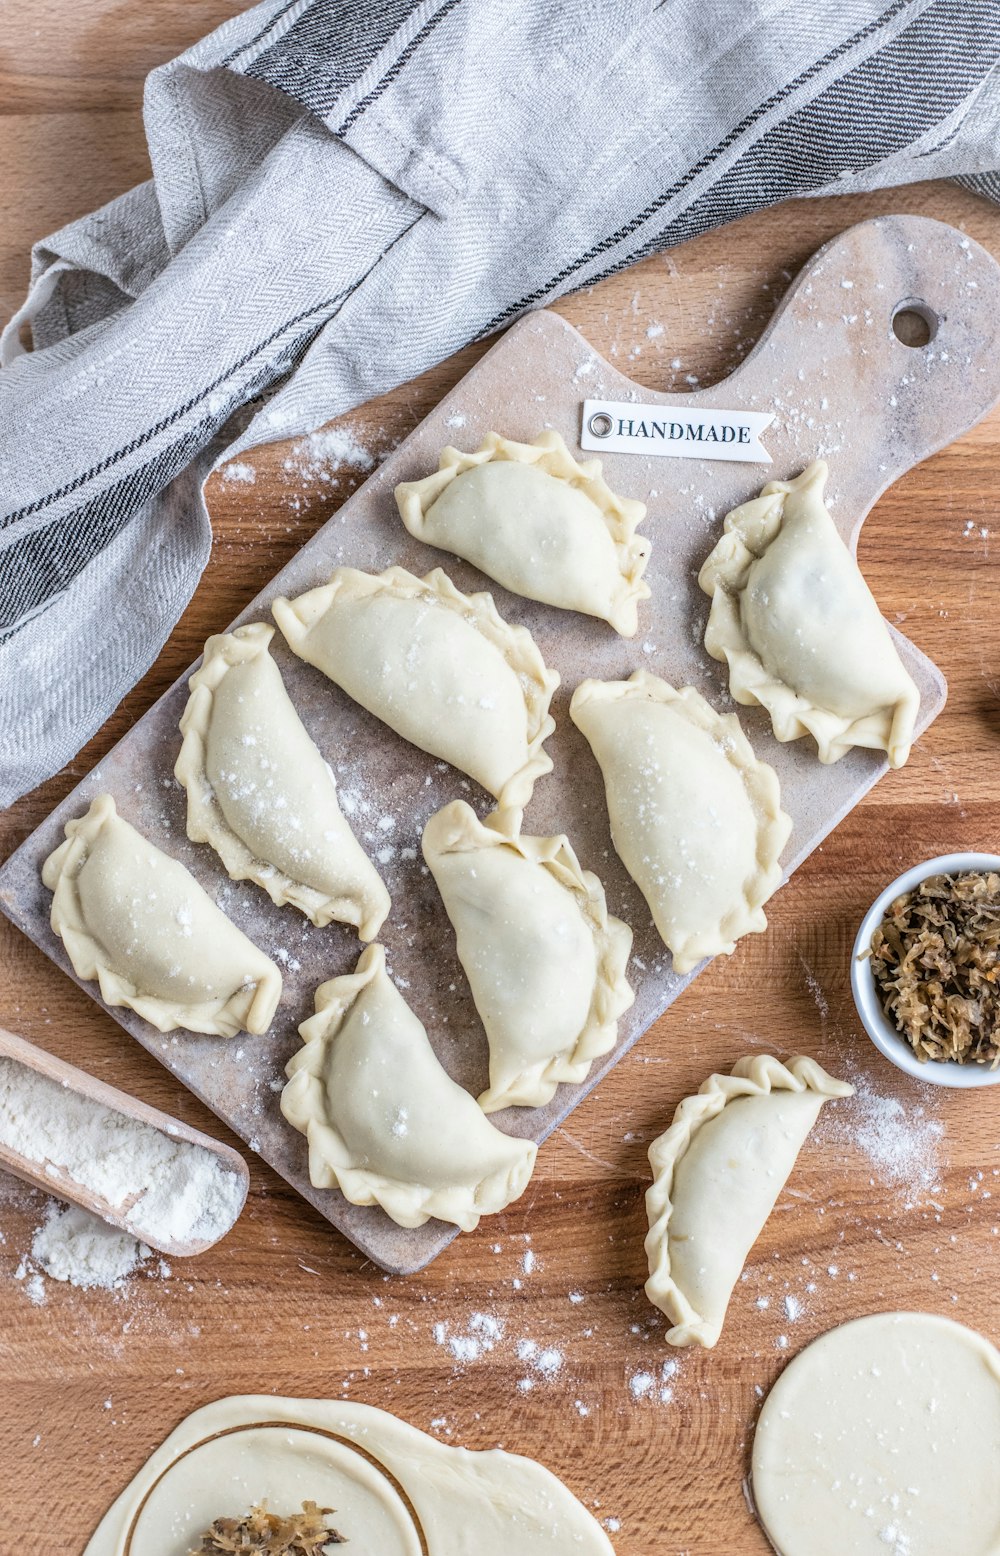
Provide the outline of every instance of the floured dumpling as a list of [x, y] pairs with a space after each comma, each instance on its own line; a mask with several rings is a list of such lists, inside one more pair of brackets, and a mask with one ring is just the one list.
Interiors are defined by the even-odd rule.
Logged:
[[814, 1060], [802, 1056], [790, 1059], [787, 1066], [770, 1056], [758, 1055], [739, 1060], [730, 1075], [713, 1074], [677, 1107], [671, 1125], [648, 1149], [654, 1178], [645, 1198], [650, 1230], [645, 1242], [650, 1273], [645, 1292], [675, 1325], [665, 1337], [672, 1345], [714, 1346], [720, 1335], [733, 1287], [790, 1174], [801, 1147], [827, 1099], [853, 1095], [853, 1087], [828, 1075]]
[[387, 973], [383, 946], [374, 943], [364, 951], [354, 973], [329, 980], [315, 992], [316, 1013], [299, 1026], [304, 1046], [291, 1057], [280, 1105], [287, 1120], [308, 1137], [310, 1180], [316, 1188], [339, 1187], [351, 1204], [380, 1204], [399, 1226], [414, 1228], [435, 1217], [471, 1231], [482, 1215], [498, 1212], [522, 1194], [532, 1173], [537, 1150], [534, 1142], [511, 1138], [494, 1128], [471, 1095], [449, 1077], [434, 1053], [425, 1030]]
[[887, 626], [853, 556], [842, 541], [822, 498], [828, 467], [818, 460], [793, 481], [768, 483], [759, 497], [729, 512], [721, 538], [700, 571], [699, 584], [712, 601], [705, 638], [706, 649], [715, 658], [728, 664], [731, 695], [742, 705], [762, 705], [770, 715], [776, 739], [787, 742], [811, 733], [823, 763], [835, 762], [857, 745], [886, 751], [891, 767], [902, 767], [909, 755], [919, 703], [919, 691], [902, 665]]
[[732, 950], [740, 936], [767, 928], [763, 906], [782, 880], [778, 859], [791, 831], [791, 819], [781, 810], [778, 779], [772, 768], [756, 759], [735, 715], [720, 715], [690, 686], [678, 692], [661, 679], [639, 669], [626, 682], [583, 681], [574, 694], [569, 714], [591, 745], [604, 777], [612, 837], [618, 855], [645, 897], [659, 933], [672, 953], [675, 972], [686, 973], [704, 958]]
[[334, 776], [301, 722], [267, 649], [275, 629], [259, 622], [207, 640], [202, 665], [189, 682], [191, 694], [179, 727], [184, 737], [174, 774], [187, 791], [187, 832], [190, 839], [212, 844], [233, 879], [250, 878], [265, 889], [277, 906], [292, 903], [320, 927], [335, 919], [356, 926], [363, 941], [374, 938], [389, 912], [390, 898], [385, 886], [339, 810]]
[[283, 988], [279, 969], [227, 918], [183, 865], [159, 850], [117, 814], [111, 795], [98, 795], [85, 816], [65, 823], [66, 840], [45, 861], [41, 876], [46, 887], [53, 892], [50, 924], [64, 943], [76, 974], [86, 980], [97, 979], [106, 1004], [131, 1008], [164, 1033], [180, 1027], [196, 1032], [231, 1036], [243, 1028], [256, 1035], [268, 1030]]
[[604, 619], [625, 637], [634, 636], [638, 628], [637, 605], [651, 593], [643, 578], [651, 543], [634, 533], [646, 514], [645, 504], [615, 495], [601, 477], [601, 463], [596, 458], [577, 463], [559, 433], [546, 430], [531, 443], [513, 442], [491, 431], [478, 451], [467, 455], [450, 446], [441, 451], [438, 471], [424, 479], [397, 485], [394, 493], [404, 524], [415, 538], [464, 558], [517, 595]]
[[548, 708], [560, 677], [547, 669], [528, 631], [503, 622], [488, 594], [463, 595], [439, 568], [422, 580], [395, 566], [376, 576], [345, 567], [336, 570], [328, 583], [290, 601], [281, 597], [273, 603], [274, 616], [294, 652], [324, 672], [360, 704], [422, 750], [448, 762], [480, 783], [508, 811], [519, 811], [529, 802], [536, 779], [553, 768], [542, 744], [555, 727]]
[[566, 838], [509, 836], [479, 821], [469, 805], [457, 800], [431, 817], [423, 833], [423, 852], [456, 932], [458, 953], [490, 1043], [490, 1088], [478, 1100], [487, 1114], [512, 1105], [538, 1107], [550, 1101], [559, 1083], [577, 1084], [585, 1080], [593, 1060], [615, 1046], [618, 1018], [635, 999], [625, 975], [632, 937], [629, 927], [608, 913], [603, 887], [596, 876], [582, 869]]

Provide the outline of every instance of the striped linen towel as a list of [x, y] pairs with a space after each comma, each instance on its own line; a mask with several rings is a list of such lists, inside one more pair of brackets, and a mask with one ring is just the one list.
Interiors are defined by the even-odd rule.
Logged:
[[[214, 465], [264, 441], [306, 433], [542, 304], [711, 227], [792, 196], [850, 192], [946, 175], [1000, 201], [1000, 5], [986, 0], [499, 0], [265, 0], [148, 77], [144, 108], [153, 179], [36, 245], [29, 297], [3, 333], [0, 360], [0, 805], [9, 803], [70, 760], [154, 659], [195, 587], [212, 543], [202, 485]], [[266, 403], [236, 436], [235, 412], [267, 391]]]

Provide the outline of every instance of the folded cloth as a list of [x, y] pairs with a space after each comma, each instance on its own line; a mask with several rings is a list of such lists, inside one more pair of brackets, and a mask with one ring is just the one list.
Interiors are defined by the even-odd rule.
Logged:
[[[211, 547], [203, 484], [213, 465], [261, 442], [306, 433], [538, 306], [701, 231], [794, 195], [850, 192], [947, 174], [1000, 199], [1000, 9], [995, 0], [668, 0], [265, 0], [148, 77], [144, 108], [153, 179], [35, 247], [29, 298], [4, 332], [0, 353], [0, 804], [9, 803], [69, 760], [154, 659], [194, 589]], [[280, 386], [221, 454], [219, 437], [239, 407]], [[20, 346], [28, 322], [35, 349]]]

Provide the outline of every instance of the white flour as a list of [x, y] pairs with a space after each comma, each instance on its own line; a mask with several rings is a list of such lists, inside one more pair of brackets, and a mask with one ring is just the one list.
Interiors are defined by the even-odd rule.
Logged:
[[671, 1359], [661, 1364], [658, 1376], [652, 1372], [645, 1370], [639, 1370], [632, 1372], [628, 1379], [629, 1392], [633, 1401], [637, 1403], [643, 1400], [657, 1401], [663, 1404], [670, 1403], [674, 1397], [674, 1391], [671, 1381], [677, 1374], [678, 1364]]
[[367, 472], [374, 466], [375, 458], [369, 449], [360, 444], [348, 429], [329, 428], [309, 434], [301, 443], [296, 445], [296, 452], [305, 454], [311, 463], [337, 467], [342, 464], [349, 464]]
[[[224, 1168], [213, 1154], [75, 1093], [6, 1057], [0, 1059], [0, 1142], [44, 1169], [55, 1195], [67, 1181], [104, 1198], [125, 1220], [133, 1238], [158, 1245], [177, 1241], [214, 1240], [230, 1230], [242, 1206], [242, 1183], [238, 1176]], [[83, 1223], [61, 1223], [68, 1234]], [[81, 1271], [86, 1275], [88, 1254], [82, 1253]], [[102, 1284], [85, 1279], [80, 1284]], [[69, 1254], [59, 1257], [65, 1266]], [[74, 1279], [70, 1273], [56, 1278]]]
[[[114, 1289], [148, 1257], [152, 1251], [127, 1233], [111, 1226], [79, 1207], [58, 1205], [53, 1201], [48, 1207], [44, 1221], [35, 1232], [32, 1244], [32, 1259], [51, 1278], [83, 1288]], [[37, 1303], [44, 1300], [44, 1288], [38, 1273], [29, 1276], [27, 1288], [30, 1299]]]
[[230, 462], [222, 468], [221, 475], [223, 481], [229, 483], [234, 482], [239, 484], [252, 485], [256, 483], [256, 471], [255, 467], [245, 462], [236, 460]]
[[338, 486], [337, 474], [344, 466], [367, 474], [376, 464], [376, 456], [360, 443], [348, 429], [335, 427], [315, 432], [294, 443], [290, 453], [283, 462], [283, 468], [300, 483], [307, 487], [316, 482]]
[[863, 1074], [852, 1073], [849, 1077], [856, 1086], [855, 1096], [833, 1110], [820, 1123], [819, 1138], [860, 1149], [866, 1155], [879, 1181], [913, 1191], [932, 1191], [938, 1185], [941, 1172], [940, 1151], [945, 1131], [942, 1123], [932, 1114], [928, 1103], [907, 1104], [898, 1097], [878, 1092]]

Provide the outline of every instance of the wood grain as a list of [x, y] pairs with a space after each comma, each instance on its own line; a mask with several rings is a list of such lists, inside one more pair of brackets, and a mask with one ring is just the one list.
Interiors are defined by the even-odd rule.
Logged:
[[[806, 1340], [845, 1318], [898, 1305], [949, 1314], [1000, 1340], [992, 1302], [1000, 1254], [996, 1104], [987, 1093], [947, 1095], [905, 1080], [875, 1056], [853, 1016], [846, 956], [859, 918], [885, 880], [919, 859], [958, 848], [996, 848], [1000, 711], [1000, 592], [993, 552], [1000, 532], [998, 414], [892, 487], [864, 525], [859, 559], [886, 615], [946, 672], [951, 700], [902, 772], [890, 776], [809, 860], [775, 902], [769, 932], [715, 963], [546, 1145], [525, 1200], [452, 1247], [424, 1276], [388, 1281], [359, 1257], [256, 1161], [248, 1210], [232, 1235], [213, 1252], [109, 1296], [48, 1284], [46, 1305], [33, 1307], [13, 1276], [42, 1210], [14, 1185], [0, 1193], [0, 1465], [5, 1546], [79, 1551], [102, 1510], [170, 1427], [194, 1405], [235, 1390], [349, 1394], [475, 1448], [500, 1443], [544, 1460], [601, 1516], [621, 1524], [611, 1535], [621, 1556], [761, 1556], [766, 1550], [741, 1490], [758, 1393]], [[747, 1050], [801, 1048], [868, 1089], [863, 1106], [830, 1108], [752, 1256], [721, 1343], [712, 1353], [677, 1353], [671, 1400], [636, 1396], [667, 1357], [657, 1316], [642, 1296], [646, 1148], [684, 1093]], [[146, 174], [138, 110], [142, 71], [236, 7], [89, 0], [70, 11], [51, 0], [6, 19], [0, 73], [0, 188], [9, 217], [0, 233], [0, 308], [19, 302], [29, 241]], [[684, 388], [688, 373], [707, 383], [728, 373], [760, 332], [791, 276], [822, 241], [868, 215], [905, 210], [952, 221], [1000, 255], [1000, 214], [963, 190], [932, 184], [866, 197], [796, 202], [685, 245], [558, 305], [598, 348], [651, 388]], [[154, 668], [70, 768], [0, 818], [0, 851], [10, 852], [197, 653], [206, 634], [236, 614], [348, 493], [361, 472], [337, 472], [338, 485], [295, 486], [279, 445], [256, 457], [257, 484], [213, 488], [216, 547], [197, 594]], [[0, 925], [0, 1023], [220, 1137], [216, 1121], [20, 936]], [[482, 348], [473, 348], [347, 420], [373, 453], [391, 447], [457, 379]], [[492, 1349], [461, 1365], [448, 1348], [481, 1312], [505, 1326]], [[522, 1339], [561, 1353], [546, 1373], [516, 1353]], [[906, 1135], [885, 1116], [893, 1098], [906, 1110]]]

